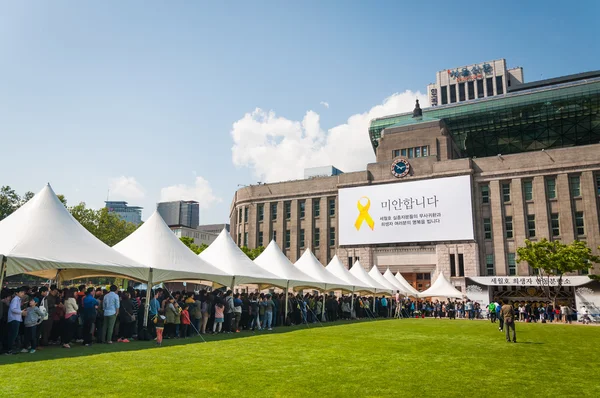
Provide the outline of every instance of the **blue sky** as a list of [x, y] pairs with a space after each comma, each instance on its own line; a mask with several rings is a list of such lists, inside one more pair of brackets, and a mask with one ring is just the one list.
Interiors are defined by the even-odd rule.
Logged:
[[600, 69], [597, 24], [600, 1], [578, 2], [576, 7], [550, 1], [462, 3], [450, 2], [277, 1], [243, 2], [159, 1], [48, 2], [0, 2], [0, 127], [1, 149], [0, 185], [10, 185], [21, 193], [30, 190], [38, 192], [47, 181], [72, 204], [83, 201], [94, 207], [102, 206], [111, 185], [111, 199], [122, 199], [145, 207], [144, 218], [148, 217], [160, 199], [193, 198], [202, 201], [201, 223], [228, 221], [230, 203], [238, 184], [298, 178], [304, 167], [334, 163], [346, 171], [363, 168], [374, 157], [368, 146], [366, 126], [371, 116], [407, 111], [439, 70], [506, 57], [509, 66], [523, 66], [526, 81]]

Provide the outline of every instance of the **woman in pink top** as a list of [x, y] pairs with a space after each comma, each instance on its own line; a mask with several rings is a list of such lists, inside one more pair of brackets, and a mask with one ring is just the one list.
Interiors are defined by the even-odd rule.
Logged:
[[64, 333], [62, 341], [64, 348], [71, 348], [70, 343], [73, 337], [77, 330], [78, 324], [78, 314], [77, 316], [78, 307], [77, 303], [74, 297], [74, 291], [71, 289], [66, 289], [65, 292], [64, 308], [65, 310], [65, 322]]
[[215, 319], [213, 325], [213, 335], [215, 332], [219, 333], [221, 332], [223, 323], [224, 321], [224, 305], [220, 302], [215, 305]]

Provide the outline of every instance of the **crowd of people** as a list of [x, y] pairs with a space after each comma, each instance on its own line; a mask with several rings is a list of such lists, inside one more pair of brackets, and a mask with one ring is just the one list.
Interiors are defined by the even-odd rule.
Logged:
[[[470, 300], [454, 300], [442, 301], [404, 298], [398, 292], [393, 297], [321, 294], [317, 293], [298, 294], [270, 293], [237, 293], [222, 290], [191, 292], [173, 292], [160, 288], [151, 291], [146, 328], [144, 322], [147, 291], [130, 288], [121, 291], [114, 284], [107, 288], [81, 286], [61, 289], [53, 285], [38, 288], [24, 286], [14, 290], [2, 289], [0, 305], [0, 340], [3, 353], [32, 352], [51, 345], [59, 345], [69, 350], [75, 342], [87, 346], [99, 343], [129, 343], [131, 339], [154, 340], [160, 345], [164, 339], [186, 338], [201, 334], [230, 333], [261, 330], [271, 331], [274, 327], [343, 320], [382, 317], [413, 318], [488, 319], [493, 323], [500, 319], [501, 304], [495, 301], [484, 307]], [[575, 312], [569, 305], [555, 308], [549, 303], [516, 302], [511, 304], [516, 322], [571, 322], [576, 319]]]

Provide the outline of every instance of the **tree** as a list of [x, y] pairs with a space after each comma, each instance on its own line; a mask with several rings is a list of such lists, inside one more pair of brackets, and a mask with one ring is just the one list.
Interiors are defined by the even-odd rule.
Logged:
[[29, 191], [27, 191], [22, 198], [21, 203], [20, 201], [20, 206], [22, 206], [34, 197], [35, 194], [33, 192]]
[[21, 204], [21, 199], [19, 195], [9, 186], [2, 186], [0, 189], [0, 220], [1, 220], [7, 217], [19, 208]]
[[[591, 249], [583, 242], [579, 241], [575, 241], [570, 244], [564, 244], [559, 241], [549, 241], [545, 238], [537, 242], [525, 241], [525, 246], [517, 249], [517, 263], [526, 262], [534, 269], [537, 270], [537, 281], [544, 291], [548, 299], [556, 305], [556, 298], [562, 285], [563, 276], [568, 273], [591, 269], [594, 263], [600, 262], [600, 257], [593, 254]], [[550, 276], [558, 276], [558, 281], [555, 289], [551, 292], [550, 285]]]
[[249, 249], [248, 247], [244, 246], [240, 249], [252, 260], [256, 259], [265, 249], [265, 247], [261, 246], [254, 249]]
[[180, 237], [180, 240], [187, 246], [196, 254], [199, 254], [209, 246], [205, 244], [203, 244], [199, 246], [194, 243], [194, 239], [190, 237]]
[[67, 207], [67, 201], [64, 195], [62, 194], [57, 194], [58, 199], [59, 199], [64, 206]]
[[109, 212], [108, 209], [104, 208], [97, 210], [87, 208], [85, 202], [81, 203], [68, 209], [73, 216], [79, 223], [96, 237], [109, 246], [113, 246], [134, 232], [139, 226], [121, 219], [117, 214]]

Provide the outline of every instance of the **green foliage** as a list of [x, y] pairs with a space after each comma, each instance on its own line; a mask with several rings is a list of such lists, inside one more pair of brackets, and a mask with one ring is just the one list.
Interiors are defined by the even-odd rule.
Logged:
[[9, 186], [2, 186], [0, 189], [0, 220], [1, 220], [7, 217], [19, 208], [22, 204], [20, 196], [16, 192], [16, 191]]
[[60, 194], [57, 194], [58, 199], [59, 199], [64, 206], [67, 207], [67, 201], [64, 195]]
[[252, 260], [256, 259], [265, 249], [265, 247], [261, 246], [254, 249], [249, 249], [248, 247], [244, 246], [240, 249]]
[[87, 208], [85, 202], [79, 204], [68, 209], [73, 216], [79, 223], [96, 237], [108, 245], [113, 246], [128, 236], [139, 227], [120, 218], [117, 214], [108, 212], [108, 209], [104, 208], [97, 210]]
[[[525, 246], [521, 247], [517, 249], [517, 263], [526, 262], [530, 266], [538, 271], [538, 278], [547, 296], [550, 300], [555, 301], [558, 291], [562, 285], [562, 277], [568, 273], [573, 273], [592, 268], [594, 263], [600, 262], [600, 257], [593, 254], [591, 249], [583, 242], [579, 241], [575, 241], [570, 244], [564, 244], [559, 241], [549, 241], [545, 238], [537, 242], [525, 241]], [[550, 276], [555, 276], [559, 277], [557, 287], [552, 293], [549, 282]]]
[[203, 244], [199, 246], [194, 243], [194, 239], [190, 237], [180, 237], [180, 240], [187, 246], [196, 254], [199, 254], [209, 246], [205, 244]]

